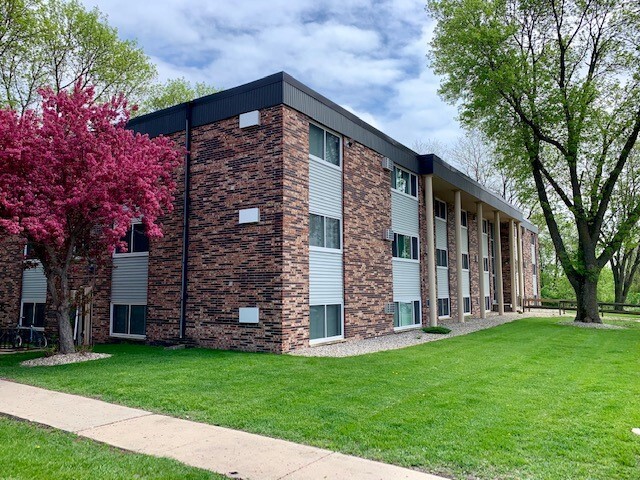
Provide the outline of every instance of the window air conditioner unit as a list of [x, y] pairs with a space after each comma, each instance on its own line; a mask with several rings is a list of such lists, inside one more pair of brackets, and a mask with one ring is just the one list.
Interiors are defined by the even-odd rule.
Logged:
[[382, 168], [389, 171], [393, 170], [393, 166], [394, 166], [393, 162], [390, 158], [386, 157], [383, 157], [382, 160]]
[[394, 241], [394, 231], [391, 229], [385, 229], [383, 233], [383, 239], [387, 241]]
[[395, 314], [395, 303], [391, 302], [388, 302], [384, 304], [384, 313], [387, 314]]

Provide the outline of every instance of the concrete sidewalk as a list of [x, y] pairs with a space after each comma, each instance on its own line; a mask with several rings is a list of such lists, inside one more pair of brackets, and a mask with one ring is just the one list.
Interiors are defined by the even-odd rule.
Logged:
[[341, 479], [364, 480], [444, 480], [436, 476], [378, 462], [371, 461], [326, 450], [221, 427], [188, 421], [79, 396], [56, 392], [12, 382], [0, 380], [0, 413], [50, 426], [130, 451], [162, 457], [169, 457], [188, 465], [216, 472], [234, 478], [261, 480], [320, 480]]

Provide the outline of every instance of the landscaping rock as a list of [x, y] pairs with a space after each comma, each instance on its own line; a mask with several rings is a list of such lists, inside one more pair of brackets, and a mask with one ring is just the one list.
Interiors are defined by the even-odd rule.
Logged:
[[109, 354], [88, 352], [84, 353], [78, 352], [80, 353], [66, 354], [58, 354], [29, 360], [21, 362], [21, 365], [26, 367], [47, 366], [52, 366], [76, 363], [107, 358], [112, 356]]

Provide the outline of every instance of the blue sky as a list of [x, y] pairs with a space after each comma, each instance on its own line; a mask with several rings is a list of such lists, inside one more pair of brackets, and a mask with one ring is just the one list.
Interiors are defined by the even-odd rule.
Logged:
[[183, 0], [82, 0], [87, 7], [97, 6], [108, 18], [110, 24], [117, 28], [121, 37], [135, 39], [158, 67], [161, 80], [183, 76], [192, 82], [203, 81], [220, 88], [230, 88], [281, 71], [285, 71], [409, 147], [417, 141], [450, 144], [460, 135], [455, 108], [444, 103], [437, 95], [438, 80], [428, 68], [426, 55], [433, 26], [425, 11], [423, 1], [399, 0], [368, 1], [360, 0], [242, 0], [233, 1], [209, 0], [190, 2]]

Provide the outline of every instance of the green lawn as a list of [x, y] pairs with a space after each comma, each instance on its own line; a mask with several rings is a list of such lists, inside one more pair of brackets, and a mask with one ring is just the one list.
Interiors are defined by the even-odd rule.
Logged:
[[218, 479], [223, 480], [225, 477], [183, 465], [176, 461], [137, 454], [128, 453], [70, 434], [6, 418], [0, 417], [0, 479], [41, 479], [72, 480], [121, 479], [125, 480], [136, 479]]
[[628, 330], [596, 330], [557, 325], [557, 319], [525, 319], [488, 330], [405, 349], [343, 359], [313, 358], [227, 352], [197, 349], [168, 351], [158, 348], [120, 345], [95, 348], [115, 355], [111, 359], [51, 368], [21, 368], [16, 363], [32, 355], [0, 356], [0, 377], [95, 397], [132, 406], [301, 442], [383, 461], [463, 478], [473, 475], [483, 478], [588, 479], [640, 479], [640, 437], [631, 434], [632, 427], [640, 427], [640, 324], [631, 322]]

